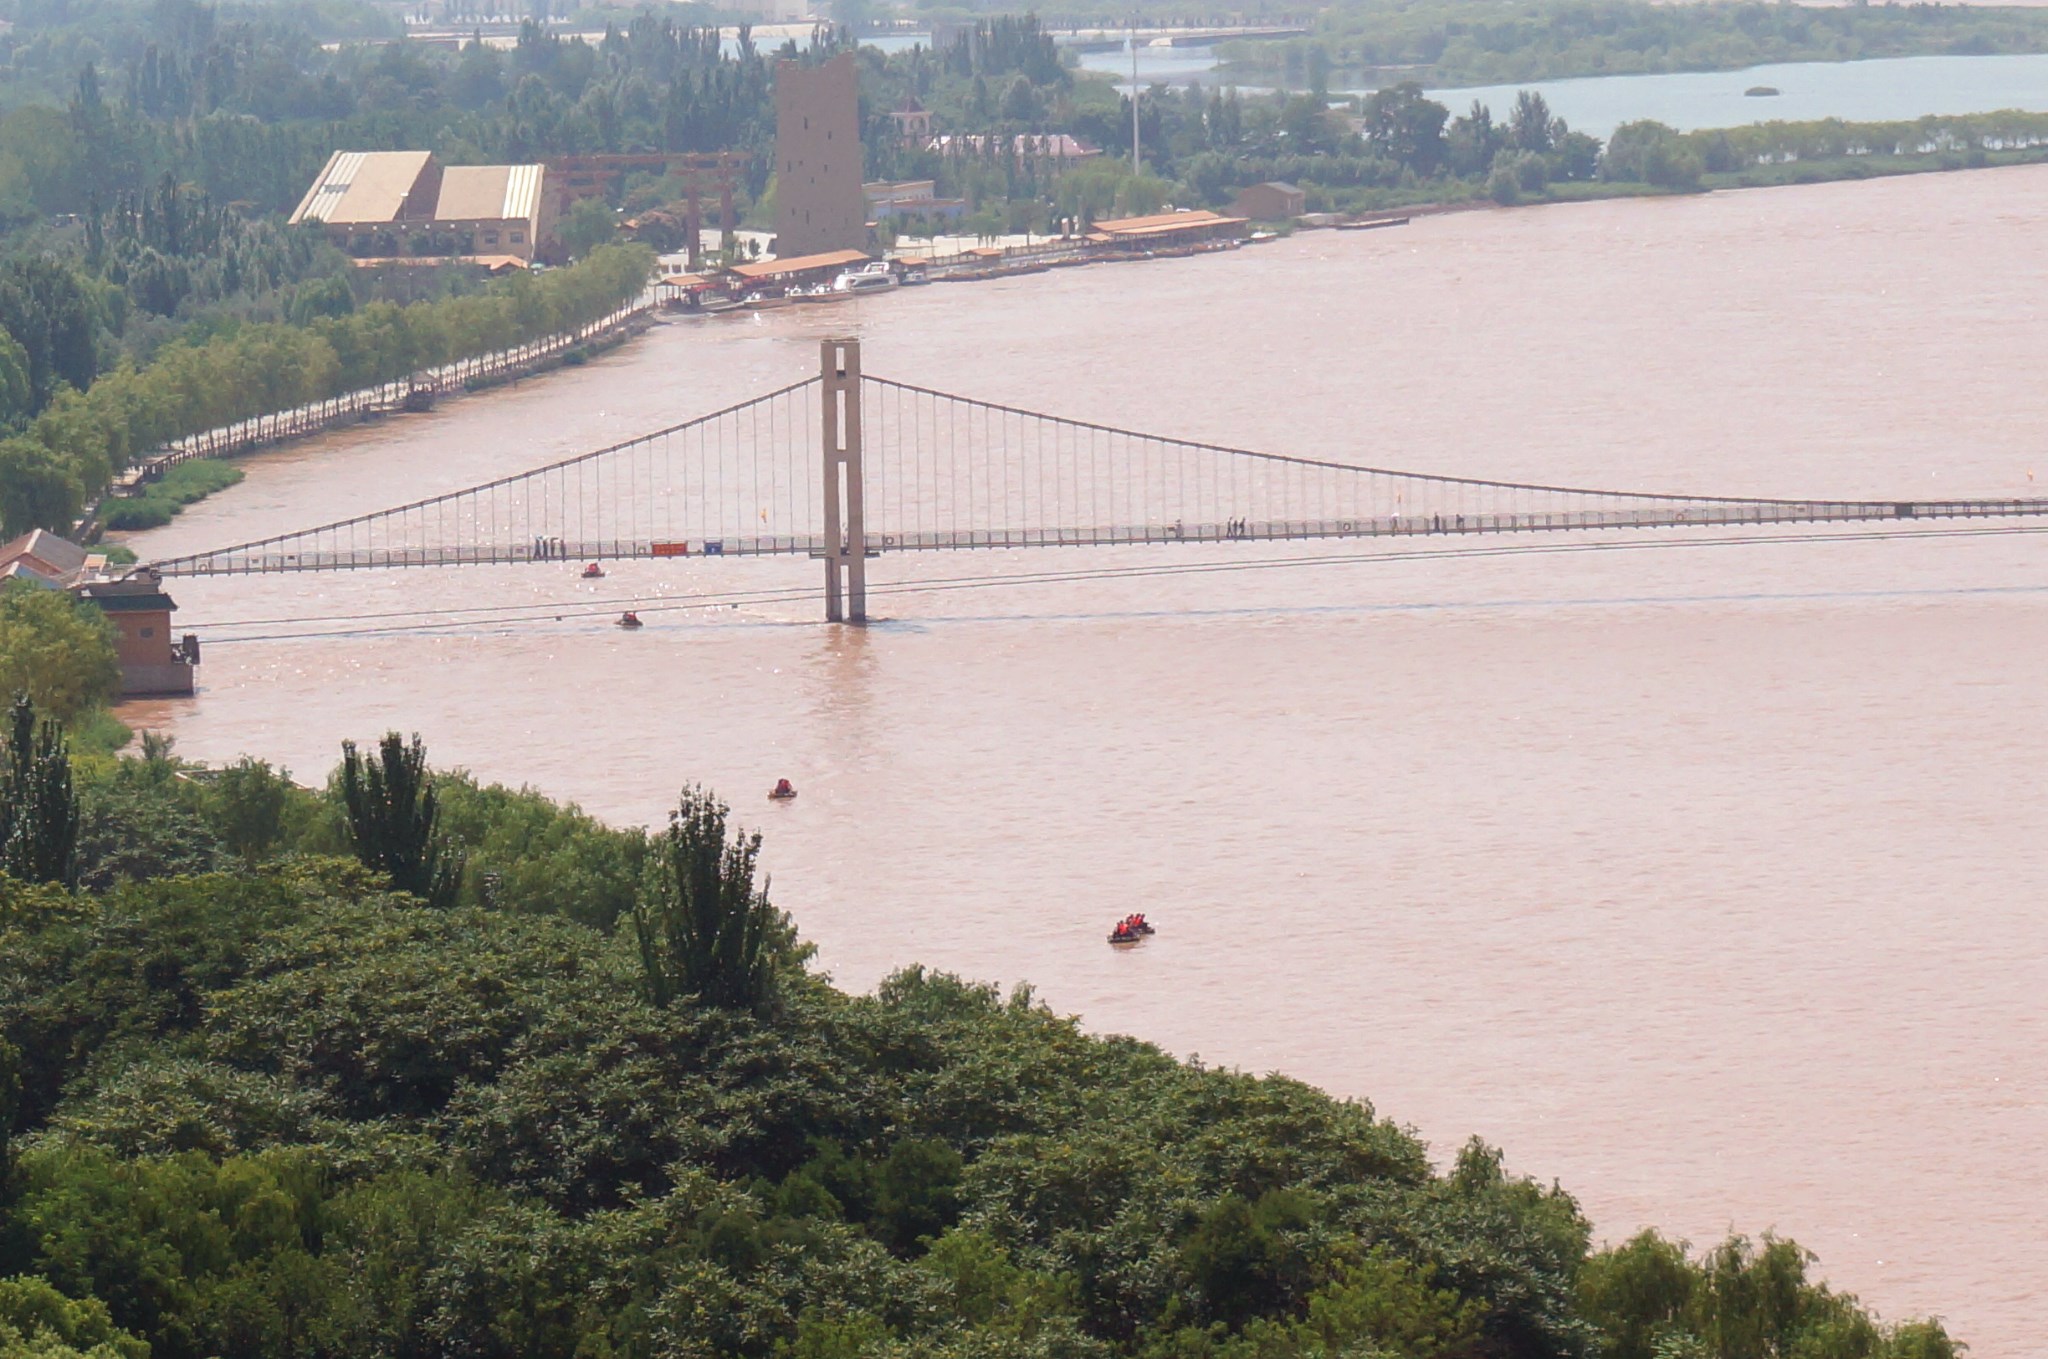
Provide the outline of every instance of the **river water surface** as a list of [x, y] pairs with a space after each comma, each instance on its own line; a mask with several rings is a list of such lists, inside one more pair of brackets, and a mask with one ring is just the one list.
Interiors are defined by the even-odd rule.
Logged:
[[[1036, 987], [1054, 1008], [1218, 1063], [1291, 1073], [1414, 1125], [1445, 1158], [1472, 1132], [1506, 1146], [1512, 1167], [1571, 1187], [1609, 1240], [1650, 1224], [1699, 1242], [1774, 1229], [1817, 1250], [1824, 1276], [1894, 1316], [1939, 1312], [1985, 1357], [2035, 1353], [2048, 1276], [2048, 914], [2047, 538], [2009, 534], [1445, 559], [1337, 544], [1335, 565], [882, 596], [866, 631], [823, 627], [815, 601], [655, 614], [638, 635], [589, 622], [226, 643], [230, 621], [811, 584], [810, 563], [747, 560], [627, 563], [589, 585], [552, 566], [178, 581], [181, 621], [211, 637], [196, 699], [133, 707], [202, 760], [257, 751], [317, 781], [347, 738], [418, 729], [438, 761], [536, 787], [619, 821], [656, 821], [685, 779], [713, 784], [765, 830], [775, 890], [841, 984], [862, 989], [909, 961]], [[1029, 408], [1231, 445], [1478, 476], [1661, 490], [1828, 498], [2037, 494], [2047, 425], [2048, 167], [1695, 197], [1458, 214], [1372, 234], [1308, 233], [1256, 251], [906, 291], [830, 308], [670, 324], [590, 366], [250, 460], [248, 480], [137, 542], [146, 557], [223, 545], [477, 482], [717, 408], [812, 372], [826, 328], [858, 331], [868, 371]], [[1248, 546], [878, 559], [876, 582], [1079, 567], [1274, 560], [1306, 551]], [[1110, 921], [1146, 909], [1162, 932], [1130, 953], [1102, 945]], [[779, 775], [802, 788], [794, 805], [760, 800]]]
[[[1622, 123], [1649, 118], [1682, 130], [1734, 127], [1762, 121], [1909, 121], [1928, 115], [1984, 114], [2003, 110], [2048, 111], [2048, 54], [1933, 56], [1765, 64], [1731, 71], [1674, 72], [1527, 80], [1497, 85], [1432, 89], [1426, 93], [1458, 116], [1476, 102], [1486, 105], [1497, 121], [1506, 121], [1521, 90], [1535, 91], [1575, 130], [1607, 139]], [[1237, 87], [1248, 93], [1261, 92], [1275, 84], [1275, 71], [1222, 67], [1213, 47], [1152, 48], [1140, 47], [1137, 77], [1143, 85]], [[1118, 90], [1128, 94], [1132, 68], [1128, 51], [1089, 54], [1081, 58], [1082, 68], [1116, 77]], [[1398, 82], [1399, 72], [1362, 80], [1357, 71], [1331, 74], [1332, 93], [1359, 97]], [[1775, 97], [1751, 97], [1746, 91], [1763, 86], [1779, 91]]]

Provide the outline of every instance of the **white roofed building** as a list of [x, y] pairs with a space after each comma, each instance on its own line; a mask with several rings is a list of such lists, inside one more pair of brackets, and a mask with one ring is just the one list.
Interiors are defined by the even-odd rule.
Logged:
[[543, 165], [442, 166], [430, 152], [335, 152], [291, 216], [292, 224], [311, 221], [323, 224], [336, 245], [362, 260], [403, 257], [509, 257], [527, 263], [553, 231], [552, 213], [546, 193]]

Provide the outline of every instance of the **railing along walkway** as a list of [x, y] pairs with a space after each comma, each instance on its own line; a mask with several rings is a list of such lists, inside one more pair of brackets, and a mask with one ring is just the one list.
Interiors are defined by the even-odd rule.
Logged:
[[[1754, 526], [2048, 516], [2048, 499], [1794, 502], [1759, 501], [1642, 509], [1217, 522], [1007, 530], [977, 530], [868, 534], [868, 553], [914, 551], [1254, 542], [1723, 526]], [[550, 538], [511, 544], [213, 553], [158, 563], [165, 576], [561, 562], [697, 556], [822, 556], [827, 539], [819, 534], [741, 536], [696, 540]]]
[[651, 289], [633, 302], [591, 323], [512, 348], [460, 359], [416, 372], [403, 379], [374, 385], [290, 409], [265, 413], [174, 440], [116, 480], [114, 493], [155, 480], [167, 467], [193, 459], [231, 456], [399, 410], [418, 395], [437, 397], [458, 392], [477, 379], [505, 379], [540, 369], [568, 351], [625, 330], [652, 311]]

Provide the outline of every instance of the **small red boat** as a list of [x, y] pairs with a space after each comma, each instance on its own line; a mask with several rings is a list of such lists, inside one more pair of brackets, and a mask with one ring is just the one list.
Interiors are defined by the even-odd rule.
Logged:
[[596, 561], [587, 564], [581, 573], [581, 579], [599, 579], [604, 578], [606, 573]]
[[795, 799], [798, 793], [787, 778], [780, 779], [768, 795], [770, 800], [786, 801]]

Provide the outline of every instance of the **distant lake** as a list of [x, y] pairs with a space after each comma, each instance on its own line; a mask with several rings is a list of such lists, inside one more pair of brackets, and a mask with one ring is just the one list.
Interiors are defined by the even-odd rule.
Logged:
[[[1461, 114], [1476, 98], [1504, 116], [1519, 89], [1534, 89], [1575, 129], [1605, 138], [1621, 123], [1648, 118], [1685, 130], [1773, 120], [1800, 121], [1836, 117], [1851, 121], [1907, 120], [1929, 114], [1979, 113], [2007, 109], [2048, 112], [2048, 55], [1938, 56], [1851, 61], [1772, 64], [1725, 72], [1606, 76], [1430, 90], [1429, 95]], [[1219, 73], [1213, 48], [1146, 49], [1139, 53], [1140, 80], [1176, 84], [1237, 84]], [[1118, 74], [1127, 89], [1130, 57], [1128, 51], [1090, 54], [1082, 59], [1082, 68]], [[1759, 85], [1781, 90], [1776, 97], [1747, 97], [1744, 91]], [[1237, 85], [1247, 91], [1265, 86]]]
[[[1476, 98], [1500, 115], [1512, 106], [1518, 89], [1534, 89], [1575, 129], [1605, 138], [1621, 123], [1648, 117], [1682, 130], [1732, 126], [1771, 120], [1804, 121], [1835, 117], [1850, 121], [1910, 120], [1924, 115], [1978, 113], [2009, 109], [2048, 113], [2048, 55], [1946, 56], [1765, 65], [1732, 72], [1612, 76], [1430, 91], [1430, 96], [1461, 114]], [[1759, 85], [1781, 90], [1775, 97], [1747, 97], [1744, 91]]]
[[919, 31], [866, 36], [861, 39], [861, 45], [873, 47], [887, 54], [905, 52], [916, 46], [931, 47], [932, 39], [930, 32]]

